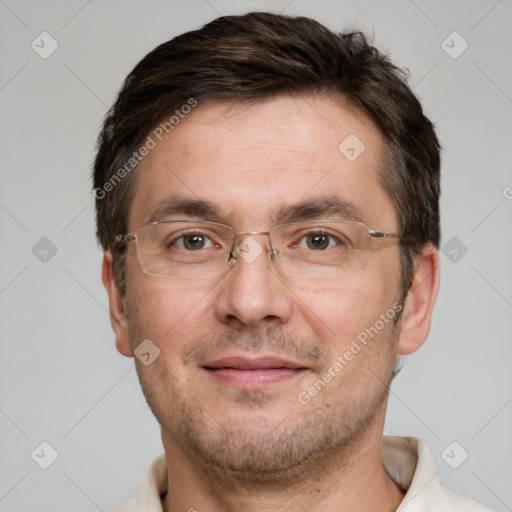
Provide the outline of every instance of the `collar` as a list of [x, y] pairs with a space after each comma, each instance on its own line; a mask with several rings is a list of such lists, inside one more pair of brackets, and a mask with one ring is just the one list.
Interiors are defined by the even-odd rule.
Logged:
[[[401, 490], [405, 493], [405, 497], [396, 512], [427, 512], [433, 510], [443, 510], [471, 512], [493, 512], [469, 498], [455, 494], [440, 485], [434, 456], [426, 442], [414, 437], [383, 436], [382, 449], [382, 458], [385, 469]], [[162, 512], [161, 497], [167, 490], [168, 482], [167, 462], [163, 453], [144, 472], [139, 481], [135, 498], [124, 503], [120, 508], [116, 508], [113, 512]]]

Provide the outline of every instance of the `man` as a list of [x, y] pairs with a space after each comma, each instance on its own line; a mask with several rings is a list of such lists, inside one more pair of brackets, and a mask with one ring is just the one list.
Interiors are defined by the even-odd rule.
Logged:
[[118, 351], [134, 359], [145, 396], [160, 425], [165, 455], [155, 461], [140, 480], [135, 498], [120, 505], [115, 511], [375, 511], [488, 510], [480, 504], [440, 487], [432, 453], [422, 440], [382, 436], [387, 396], [399, 357], [417, 350], [427, 337], [439, 282], [439, 146], [433, 127], [405, 82], [403, 74], [359, 33], [335, 34], [311, 19], [256, 13], [222, 18], [159, 46], [142, 60], [128, 76], [101, 132], [94, 172], [98, 236], [105, 252], [103, 274]]

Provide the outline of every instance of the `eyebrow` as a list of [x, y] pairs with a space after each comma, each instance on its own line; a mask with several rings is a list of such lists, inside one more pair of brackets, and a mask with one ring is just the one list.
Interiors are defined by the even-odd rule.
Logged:
[[[306, 200], [294, 204], [280, 206], [269, 214], [272, 223], [277, 224], [326, 218], [337, 220], [342, 220], [365, 223], [364, 216], [361, 210], [353, 203], [337, 196], [329, 196]], [[181, 197], [170, 197], [159, 203], [146, 218], [144, 223], [162, 222], [180, 214], [189, 217], [223, 223], [234, 217], [233, 212], [225, 211], [217, 204], [206, 200]]]
[[320, 197], [315, 199], [307, 200], [281, 208], [276, 211], [271, 215], [273, 222], [284, 223], [293, 222], [303, 220], [313, 220], [323, 218], [327, 218], [339, 220], [344, 220], [356, 222], [364, 222], [364, 217], [362, 211], [353, 203], [337, 196], [331, 196], [327, 197]]

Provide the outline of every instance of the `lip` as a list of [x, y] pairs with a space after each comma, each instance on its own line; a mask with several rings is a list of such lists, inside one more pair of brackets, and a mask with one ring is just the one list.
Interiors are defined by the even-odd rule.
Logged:
[[246, 388], [259, 388], [289, 380], [301, 374], [309, 368], [293, 361], [272, 357], [248, 358], [247, 357], [225, 357], [214, 361], [208, 362], [202, 366], [210, 375], [219, 380], [237, 387]]
[[254, 370], [277, 369], [285, 368], [294, 370], [302, 368], [306, 368], [304, 366], [292, 361], [274, 357], [248, 358], [240, 356], [236, 356], [232, 357], [226, 357], [204, 364], [203, 367], [213, 369], [230, 368], [238, 370]]

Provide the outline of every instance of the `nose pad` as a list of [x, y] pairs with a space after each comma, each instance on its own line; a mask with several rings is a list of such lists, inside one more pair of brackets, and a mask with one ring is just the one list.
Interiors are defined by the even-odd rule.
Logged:
[[253, 235], [269, 235], [266, 233], [257, 233], [244, 234], [247, 236], [228, 253], [228, 264], [233, 267], [238, 258], [242, 258], [246, 263], [250, 264], [254, 262], [262, 253], [266, 252], [271, 259], [274, 259], [277, 255], [277, 251], [273, 250], [270, 245], [270, 250], [259, 242], [256, 239]]

